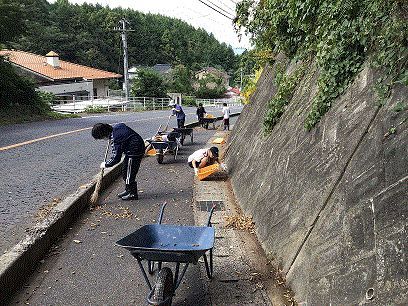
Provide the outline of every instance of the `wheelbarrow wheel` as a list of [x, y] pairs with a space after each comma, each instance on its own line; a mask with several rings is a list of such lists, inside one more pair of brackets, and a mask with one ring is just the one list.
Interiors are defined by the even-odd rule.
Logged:
[[167, 267], [163, 267], [159, 272], [157, 277], [156, 286], [154, 292], [152, 296], [152, 301], [155, 302], [161, 302], [165, 301], [168, 297], [170, 297], [170, 298], [167, 303], [163, 304], [163, 306], [170, 306], [172, 301], [171, 295], [173, 294], [173, 277], [171, 269]]
[[164, 154], [162, 149], [158, 150], [158, 153], [156, 154], [157, 160], [158, 163], [161, 164], [163, 163]]

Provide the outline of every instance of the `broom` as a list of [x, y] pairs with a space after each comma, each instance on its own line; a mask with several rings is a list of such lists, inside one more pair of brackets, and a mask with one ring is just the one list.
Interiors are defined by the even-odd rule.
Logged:
[[171, 115], [168, 117], [168, 119], [167, 123], [164, 129], [164, 132], [166, 132], [170, 121]]
[[[103, 179], [104, 173], [104, 168], [102, 168], [100, 172], [100, 175], [95, 187], [94, 191], [90, 199], [90, 207], [92, 208], [96, 206], [98, 202], [99, 198], [99, 194], [101, 187]], [[110, 144], [110, 140], [108, 140], [108, 142], [104, 157], [104, 162], [106, 162], [108, 152]]]

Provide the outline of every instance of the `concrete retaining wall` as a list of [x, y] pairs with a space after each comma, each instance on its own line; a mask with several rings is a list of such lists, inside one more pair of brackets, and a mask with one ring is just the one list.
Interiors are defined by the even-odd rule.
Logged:
[[[229, 148], [226, 159], [234, 191], [246, 214], [253, 216], [258, 236], [268, 255], [285, 273], [300, 305], [408, 305], [408, 210], [407, 206], [408, 168], [407, 146], [408, 138], [408, 111], [395, 112], [396, 105], [407, 105], [408, 87], [396, 87], [386, 105], [379, 106], [373, 86], [379, 76], [367, 65], [347, 92], [334, 102], [319, 124], [309, 132], [303, 127], [317, 89], [318, 69], [310, 65], [282, 118], [268, 137], [263, 134], [263, 119], [268, 109], [267, 102], [273, 98], [277, 90], [275, 83], [275, 66], [264, 70], [249, 104], [244, 109], [228, 140], [232, 144]], [[275, 65], [284, 65], [289, 73], [297, 68], [281, 57]], [[396, 133], [388, 133], [395, 127]]]

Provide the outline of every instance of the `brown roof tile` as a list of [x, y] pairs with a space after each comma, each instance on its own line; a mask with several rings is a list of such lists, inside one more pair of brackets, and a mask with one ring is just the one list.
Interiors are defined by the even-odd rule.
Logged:
[[5, 55], [10, 62], [48, 78], [53, 80], [76, 79], [83, 79], [87, 80], [98, 79], [121, 78], [120, 74], [113, 73], [76, 64], [59, 60], [59, 67], [54, 67], [48, 64], [46, 57], [22, 51], [12, 50], [0, 50], [0, 55]]

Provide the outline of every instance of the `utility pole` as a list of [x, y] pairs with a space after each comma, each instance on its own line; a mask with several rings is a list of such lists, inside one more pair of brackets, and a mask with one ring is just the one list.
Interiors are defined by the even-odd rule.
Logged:
[[240, 93], [242, 91], [242, 87], [243, 77], [243, 69], [241, 66], [241, 73], [240, 88]]
[[124, 59], [124, 77], [125, 93], [125, 97], [126, 101], [129, 101], [129, 86], [128, 67], [128, 63], [127, 42], [127, 32], [133, 31], [135, 31], [130, 29], [126, 29], [126, 25], [130, 25], [130, 22], [126, 20], [125, 16], [119, 21], [120, 27], [118, 28], [114, 28], [115, 31], [120, 31], [123, 44], [124, 55], [123, 53]]

